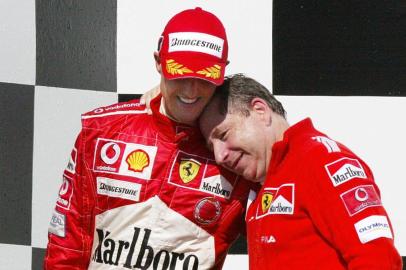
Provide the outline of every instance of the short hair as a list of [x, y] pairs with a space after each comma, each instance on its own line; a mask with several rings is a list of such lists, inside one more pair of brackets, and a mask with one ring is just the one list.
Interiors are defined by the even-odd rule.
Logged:
[[274, 112], [286, 119], [286, 112], [282, 105], [270, 92], [265, 86], [255, 80], [240, 73], [225, 77], [224, 83], [216, 88], [214, 96], [215, 97], [219, 98], [219, 111], [222, 115], [226, 115], [228, 113], [239, 113], [245, 116], [249, 116], [250, 114], [251, 101], [257, 97], [264, 100]]

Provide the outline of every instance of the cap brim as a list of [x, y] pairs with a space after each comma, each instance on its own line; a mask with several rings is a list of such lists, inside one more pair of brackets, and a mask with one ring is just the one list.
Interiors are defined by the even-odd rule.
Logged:
[[220, 85], [223, 83], [226, 63], [221, 62], [216, 59], [210, 59], [206, 54], [203, 58], [201, 54], [188, 52], [186, 53], [174, 53], [167, 55], [162, 55], [161, 58], [162, 71], [165, 78], [170, 80], [174, 79], [191, 78], [195, 78], [205, 80], [212, 83], [216, 85]]

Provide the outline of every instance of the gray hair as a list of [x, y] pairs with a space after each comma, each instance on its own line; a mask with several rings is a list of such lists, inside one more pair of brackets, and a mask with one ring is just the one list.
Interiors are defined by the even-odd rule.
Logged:
[[219, 111], [223, 116], [229, 112], [232, 113], [236, 112], [246, 116], [250, 116], [250, 103], [255, 98], [260, 98], [264, 100], [274, 112], [286, 119], [286, 112], [282, 105], [270, 92], [267, 88], [255, 80], [240, 73], [225, 77], [224, 83], [216, 88], [214, 96], [219, 98]]

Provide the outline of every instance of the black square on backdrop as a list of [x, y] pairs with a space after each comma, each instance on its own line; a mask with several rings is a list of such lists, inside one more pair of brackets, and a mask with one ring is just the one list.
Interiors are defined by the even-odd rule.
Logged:
[[379, 0], [365, 1], [327, 1], [305, 0], [294, 1], [274, 0], [273, 14], [273, 93], [281, 95], [327, 95], [340, 96], [344, 95], [361, 96], [406, 96], [406, 22], [405, 9], [399, 1], [391, 0], [383, 1]]
[[143, 95], [139, 94], [119, 94], [118, 97], [118, 101], [120, 102], [124, 102], [129, 101], [134, 99], [138, 99]]
[[242, 254], [247, 254], [247, 241], [245, 237], [243, 236], [241, 236], [233, 243], [228, 252], [228, 254], [235, 254], [233, 255]]
[[43, 268], [43, 262], [45, 254], [45, 249], [39, 248], [32, 248], [32, 259], [31, 270], [42, 270]]
[[36, 84], [39, 85], [69, 88], [96, 90], [116, 92], [117, 85], [116, 74], [116, 21], [117, 5], [116, 0], [90, 0], [82, 1], [62, 0], [56, 1], [36, 0], [36, 46], [37, 50], [36, 75]]
[[34, 86], [4, 83], [0, 83], [0, 147], [1, 151], [0, 158], [0, 180], [1, 186], [0, 193], [0, 243], [26, 245], [31, 245], [31, 215], [32, 193], [33, 128], [34, 106]]

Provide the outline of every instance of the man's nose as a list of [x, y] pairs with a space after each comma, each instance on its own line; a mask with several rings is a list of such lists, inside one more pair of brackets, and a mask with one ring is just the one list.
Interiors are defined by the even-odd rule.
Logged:
[[229, 153], [224, 143], [222, 142], [217, 142], [213, 144], [213, 148], [215, 157], [216, 163], [221, 165], [226, 163]]
[[185, 95], [186, 95], [191, 98], [193, 98], [197, 96], [200, 88], [201, 88], [201, 84], [198, 79], [187, 79], [187, 81], [185, 89]]

